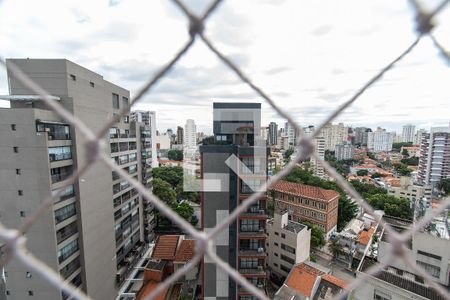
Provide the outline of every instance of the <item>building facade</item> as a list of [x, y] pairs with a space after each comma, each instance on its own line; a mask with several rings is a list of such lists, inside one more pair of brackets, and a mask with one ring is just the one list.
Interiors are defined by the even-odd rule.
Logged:
[[343, 122], [338, 124], [329, 124], [325, 125], [323, 129], [321, 131], [323, 137], [325, 141], [325, 150], [334, 151], [336, 145], [348, 140], [348, 127], [344, 126]]
[[270, 122], [269, 126], [268, 127], [269, 134], [268, 137], [268, 142], [270, 146], [276, 146], [278, 143], [278, 124], [274, 122]]
[[[83, 134], [45, 106], [38, 96], [33, 96], [31, 91], [12, 76], [8, 67], [9, 97], [11, 108], [0, 109], [0, 134], [2, 154], [0, 158], [0, 199], [1, 221], [6, 227], [17, 228], [38, 208], [42, 201], [57, 191], [64, 189], [59, 197], [34, 225], [27, 236], [27, 248], [37, 257], [67, 280], [96, 299], [113, 299], [124, 276], [132, 269], [135, 256], [143, 251], [144, 233], [144, 207], [142, 198], [128, 182], [118, 177], [100, 162], [89, 162], [84, 145], [87, 141]], [[95, 132], [101, 129], [107, 119], [111, 119], [124, 105], [128, 105], [129, 91], [104, 80], [102, 76], [64, 59], [7, 59], [7, 65], [13, 63], [53, 96], [63, 106]], [[132, 133], [137, 123], [131, 122], [128, 113], [112, 128], [106, 138], [108, 155], [119, 163], [124, 170], [140, 181], [142, 173], [139, 151], [139, 139]], [[7, 273], [6, 289], [9, 299], [25, 299], [32, 295], [34, 299], [65, 299], [69, 297], [14, 259], [4, 268]], [[70, 186], [62, 187], [74, 170], [89, 163], [94, 165]]]
[[306, 226], [288, 219], [288, 213], [286, 212], [282, 214], [275, 213], [274, 218], [267, 221], [267, 230], [268, 238], [266, 244], [266, 250], [268, 254], [268, 263], [271, 273], [281, 278], [286, 278], [294, 265], [309, 259], [310, 253], [310, 248], [311, 230]]
[[[260, 138], [261, 110], [261, 103], [214, 103], [214, 139], [200, 147], [201, 163], [201, 177], [203, 181], [204, 190], [201, 194], [202, 212], [202, 228], [206, 233], [213, 228], [242, 202], [254, 192], [252, 191], [267, 179], [267, 159], [269, 152], [265, 141]], [[239, 216], [236, 222], [232, 224], [221, 232], [214, 242], [214, 249], [219, 257], [228, 263], [261, 290], [265, 290], [266, 280], [266, 264], [267, 254], [259, 249], [265, 247], [267, 236], [265, 232], [267, 216], [266, 207], [266, 198], [262, 197], [244, 213]], [[203, 262], [202, 280], [203, 294], [203, 299], [247, 299], [251, 294], [236, 283], [213, 262], [205, 258]], [[238, 158], [246, 167], [239, 165], [232, 168], [228, 163], [231, 157]]]
[[340, 144], [335, 146], [335, 152], [334, 156], [335, 156], [337, 160], [348, 160], [353, 159], [354, 153], [354, 146], [347, 142], [344, 142]]
[[354, 137], [353, 142], [355, 145], [366, 146], [367, 144], [368, 136], [368, 132], [372, 132], [370, 128], [362, 127], [357, 127], [353, 129], [353, 131]]
[[[180, 145], [183, 145], [184, 143], [184, 131], [183, 127], [179, 126], [177, 126], [176, 143]], [[197, 140], [197, 135], [196, 138]]]
[[402, 126], [402, 142], [410, 142], [414, 143], [415, 141], [415, 125], [409, 124]]
[[378, 127], [376, 131], [368, 133], [368, 140], [367, 147], [369, 151], [374, 152], [386, 151], [387, 152], [391, 151], [394, 140], [395, 133], [390, 132], [386, 132], [386, 130]]
[[425, 134], [420, 147], [420, 154], [417, 178], [419, 183], [434, 187], [443, 179], [450, 178], [450, 127], [435, 127], [431, 129], [429, 134]]
[[328, 241], [331, 233], [337, 231], [338, 204], [339, 200], [339, 193], [332, 190], [327, 190], [312, 186], [284, 181], [279, 181], [273, 185], [271, 189], [274, 193], [275, 208], [277, 212], [281, 212], [287, 210], [291, 220], [299, 222], [308, 221], [318, 226], [325, 234]]
[[190, 119], [189, 118], [186, 122], [184, 129], [184, 136], [183, 140], [184, 144], [184, 147], [191, 149], [195, 149], [197, 145], [196, 138], [196, 126], [194, 120]]

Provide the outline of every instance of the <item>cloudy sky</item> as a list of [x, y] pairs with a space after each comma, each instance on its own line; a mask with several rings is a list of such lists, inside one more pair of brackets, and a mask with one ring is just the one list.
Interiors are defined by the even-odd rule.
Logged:
[[[299, 0], [230, 0], [224, 2], [206, 24], [206, 33], [222, 51], [238, 64], [248, 75], [303, 125], [316, 124], [341, 103], [350, 98], [355, 91], [415, 40], [413, 11], [408, 1], [370, 0], [337, 1]], [[134, 92], [188, 40], [186, 17], [170, 1], [106, 0], [49, 1], [0, 0], [0, 55], [7, 58], [66, 58], [103, 75], [107, 79]], [[412, 123], [419, 128], [450, 124], [450, 68], [426, 37], [418, 47], [336, 120], [349, 125], [380, 126], [399, 132], [403, 124]], [[199, 129], [209, 133], [212, 126], [212, 101], [246, 101], [263, 103], [263, 123], [267, 124], [271, 121], [285, 123], [272, 109], [229, 70], [198, 40], [194, 46], [166, 78], [161, 81], [135, 108], [157, 111], [158, 129], [163, 130], [184, 124], [187, 118], [195, 119]], [[442, 44], [450, 48], [450, 7], [438, 16], [435, 35]], [[184, 1], [194, 12], [201, 13], [210, 1]], [[0, 94], [7, 94], [6, 72], [0, 69]], [[427, 7], [432, 8], [438, 1], [427, 1]]]

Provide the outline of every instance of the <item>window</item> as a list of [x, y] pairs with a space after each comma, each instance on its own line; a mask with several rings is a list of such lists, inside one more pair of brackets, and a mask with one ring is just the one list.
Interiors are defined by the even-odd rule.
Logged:
[[70, 140], [70, 129], [69, 125], [65, 124], [56, 123], [56, 122], [49, 123], [41, 122], [37, 122], [36, 124], [36, 128], [37, 132], [47, 132], [48, 138], [48, 140]]
[[124, 116], [123, 117], [123, 122], [125, 123], [129, 123], [129, 117], [130, 116], [126, 115]]
[[68, 205], [56, 210], [54, 213], [55, 217], [55, 220], [56, 224], [57, 224], [75, 215], [76, 214], [76, 210], [75, 203], [72, 203]]
[[289, 246], [285, 244], [281, 243], [281, 249], [282, 249], [290, 253], [295, 254], [295, 248]]
[[18, 194], [19, 196], [23, 196], [23, 190], [18, 190]]
[[61, 263], [77, 251], [78, 251], [79, 247], [78, 243], [78, 239], [76, 239], [69, 243], [58, 251], [58, 259], [59, 263]]
[[[75, 186], [71, 185], [63, 189], [65, 190], [61, 192], [59, 201], [55, 201], [57, 202], [65, 200], [71, 198], [75, 196], [75, 192], [74, 187]], [[53, 190], [52, 193], [54, 194], [58, 192], [58, 190]]]
[[20, 175], [21, 174], [21, 170], [20, 169], [16, 169], [16, 175]]
[[127, 97], [122, 97], [122, 105], [123, 103], [122, 107], [127, 107], [129, 105], [129, 101]]
[[48, 148], [49, 157], [49, 161], [51, 162], [56, 161], [67, 160], [72, 158], [71, 146], [63, 146], [61, 147], [54, 147]]
[[256, 269], [258, 266], [258, 258], [242, 258], [240, 261], [240, 268], [243, 269]]
[[31, 272], [26, 272], [26, 278], [31, 278], [32, 276]]
[[16, 131], [16, 124], [11, 124], [11, 129], [12, 131]]
[[280, 258], [285, 261], [292, 264], [295, 264], [295, 260], [282, 254], [281, 253], [281, 257]]
[[28, 291], [28, 295], [31, 296], [35, 295], [34, 294], [33, 291]]
[[277, 232], [275, 232], [274, 231], [275, 235], [279, 236], [279, 233]]
[[6, 295], [10, 295], [10, 291], [8, 289], [6, 292]]
[[113, 93], [112, 96], [112, 104], [114, 109], [118, 109], [120, 108], [119, 103], [119, 95]]
[[95, 86], [94, 82], [90, 82], [90, 86], [92, 87], [96, 87]]
[[278, 243], [274, 242], [274, 245], [278, 247], [280, 245]]
[[24, 211], [20, 211], [20, 217], [25, 217], [25, 212]]
[[437, 260], [441, 261], [442, 259], [442, 257], [440, 256], [429, 253], [419, 250], [416, 252], [421, 255], [436, 259]]
[[76, 81], [76, 76], [74, 74], [70, 74], [70, 78], [74, 81]]
[[281, 237], [284, 238], [286, 237], [284, 233], [281, 233]]
[[277, 258], [279, 256], [278, 253], [274, 253], [274, 254]]
[[19, 147], [15, 146], [13, 148], [14, 153], [18, 153], [18, 148]]
[[432, 276], [436, 278], [439, 278], [440, 276], [440, 267], [434, 266], [430, 264], [422, 262], [423, 261], [416, 261], [417, 265], [420, 267], [421, 267], [428, 273]]
[[240, 221], [240, 231], [245, 232], [255, 232], [259, 231], [260, 227], [259, 220], [245, 219]]
[[383, 292], [379, 290], [376, 290], [375, 288], [374, 295], [374, 299], [377, 300], [389, 300], [391, 299], [391, 295], [388, 293]]
[[288, 273], [291, 271], [291, 268], [289, 268], [283, 265], [280, 265], [280, 269]]

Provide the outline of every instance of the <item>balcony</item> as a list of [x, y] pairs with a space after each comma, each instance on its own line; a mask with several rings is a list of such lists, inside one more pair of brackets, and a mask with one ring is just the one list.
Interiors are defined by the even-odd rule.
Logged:
[[238, 255], [241, 256], [261, 257], [265, 257], [268, 255], [265, 253], [265, 249], [261, 247], [262, 248], [254, 249], [240, 249]]
[[259, 266], [256, 268], [240, 268], [239, 271], [240, 274], [244, 275], [244, 277], [247, 275], [266, 276], [266, 271], [265, 271], [263, 266]]
[[57, 231], [56, 235], [57, 239], [57, 243], [59, 244], [70, 237], [78, 232], [78, 230], [76, 222], [74, 222], [64, 227]]
[[259, 219], [261, 218], [266, 219], [270, 217], [267, 215], [267, 211], [263, 209], [250, 209], [252, 210], [248, 210], [240, 215], [240, 217], [254, 217]]
[[78, 257], [79, 258], [75, 258], [75, 259], [60, 270], [60, 273], [63, 278], [67, 278], [69, 277], [77, 270], [81, 267], [80, 258]]
[[262, 227], [261, 229], [253, 231], [240, 231], [238, 234], [240, 239], [241, 238], [252, 238], [250, 237], [259, 238], [266, 238], [267, 236], [264, 229]]
[[71, 173], [72, 172], [63, 172], [65, 173], [61, 173], [53, 174], [51, 176], [51, 180], [53, 184], [61, 181], [65, 180], [70, 177]]

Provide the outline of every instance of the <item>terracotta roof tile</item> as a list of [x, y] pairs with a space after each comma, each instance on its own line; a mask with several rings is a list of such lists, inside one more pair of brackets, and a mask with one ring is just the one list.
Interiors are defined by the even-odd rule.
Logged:
[[[147, 296], [157, 288], [158, 284], [157, 282], [150, 281], [140, 290], [137, 296], [137, 300], [146, 299]], [[166, 297], [168, 290], [168, 288], [166, 288], [153, 299], [158, 300], [164, 300]]]
[[175, 257], [175, 261], [181, 261], [185, 262], [190, 260], [193, 258], [195, 251], [195, 240], [183, 240], [180, 245]]
[[157, 240], [152, 254], [152, 258], [157, 259], [169, 260], [173, 260], [175, 256], [178, 243], [179, 237], [178, 235], [161, 235]]
[[318, 276], [324, 275], [325, 273], [306, 264], [302, 263], [295, 266], [291, 271], [287, 280], [285, 284], [299, 293], [308, 297], [312, 296], [311, 295], [314, 284]]
[[345, 289], [348, 283], [332, 275], [328, 274], [325, 275], [321, 278], [333, 284], [342, 288], [343, 289]]
[[273, 185], [271, 189], [277, 191], [306, 197], [311, 199], [324, 201], [329, 202], [340, 196], [339, 193], [333, 190], [328, 190], [313, 186], [285, 181], [280, 180]]
[[357, 242], [363, 245], [367, 245], [369, 242], [375, 230], [374, 226], [373, 228], [372, 226], [369, 230], [365, 231], [366, 230], [361, 231], [360, 235], [358, 237]]

